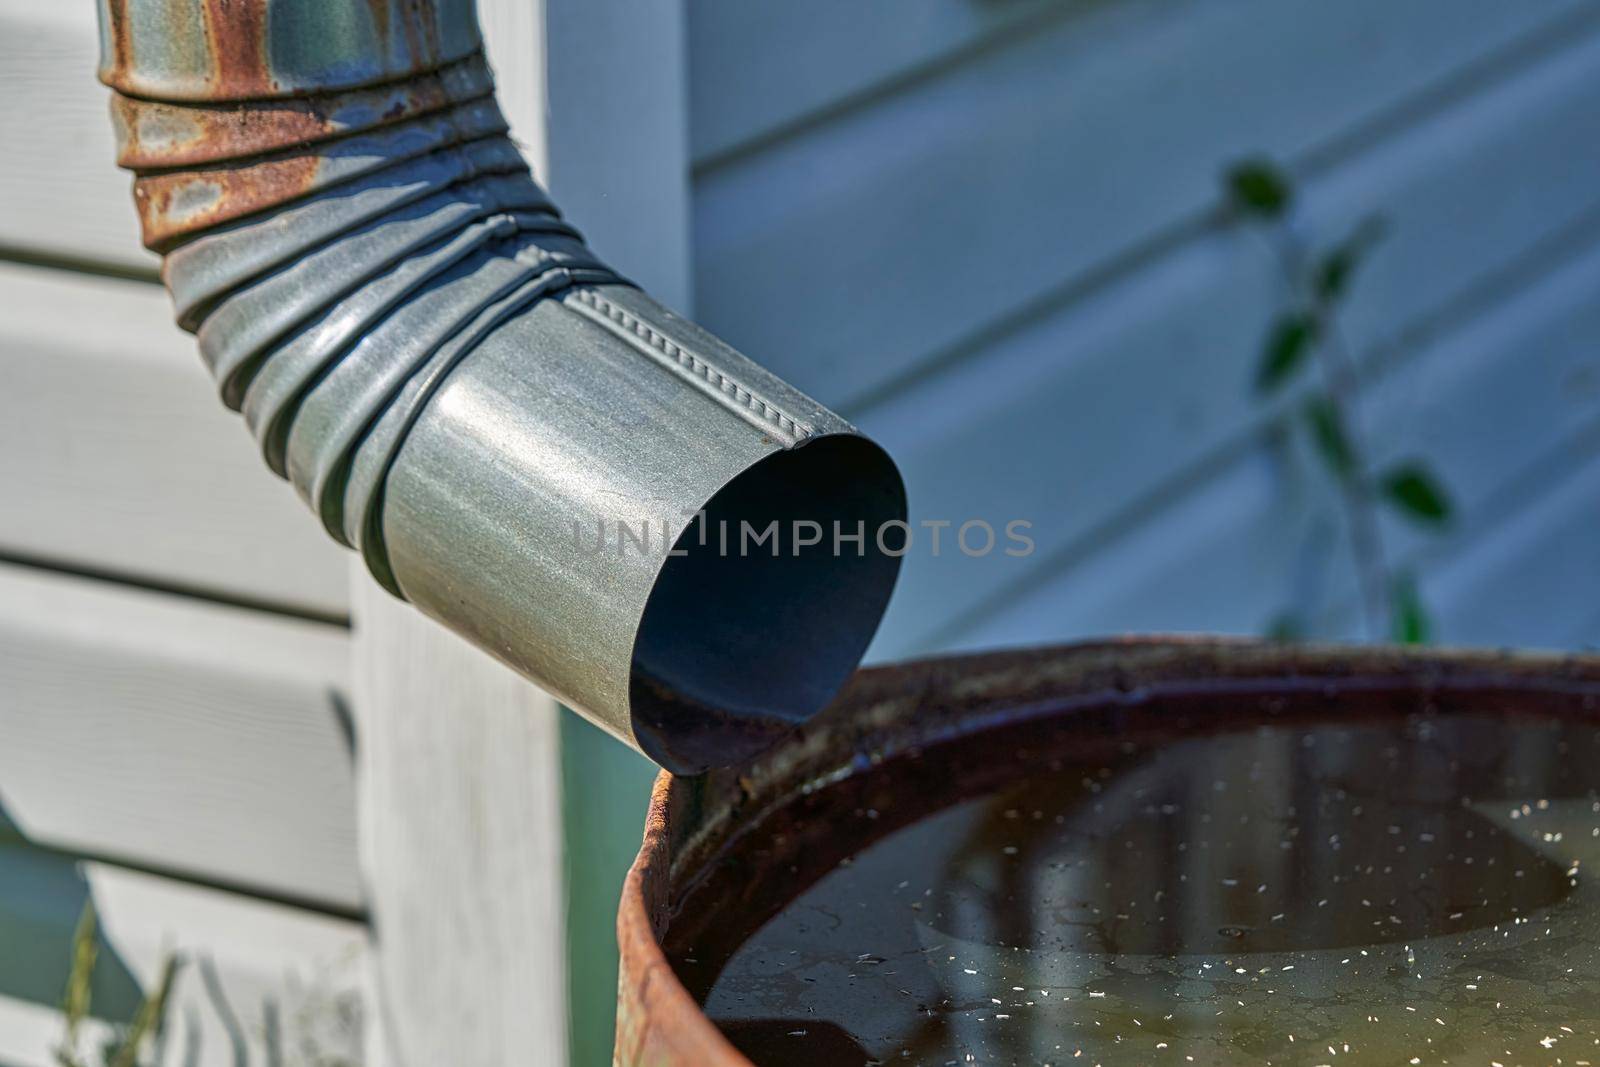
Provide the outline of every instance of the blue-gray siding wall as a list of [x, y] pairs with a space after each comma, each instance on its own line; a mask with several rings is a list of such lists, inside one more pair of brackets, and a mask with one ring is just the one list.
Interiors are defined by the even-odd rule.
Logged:
[[1224, 212], [1220, 173], [1241, 156], [1269, 155], [1289, 169], [1300, 188], [1293, 226], [1312, 245], [1332, 244], [1373, 213], [1387, 225], [1339, 319], [1363, 385], [1353, 415], [1375, 466], [1425, 456], [1455, 499], [1455, 521], [1439, 535], [1386, 516], [1381, 534], [1391, 570], [1415, 569], [1439, 641], [1577, 647], [1600, 642], [1600, 90], [1600, 6], [1578, 0], [1082, 0], [1060, 3], [941, 0], [816, 0], [802, 5], [693, 0], [689, 23], [695, 311], [711, 328], [855, 419], [903, 463], [917, 518], [1031, 519], [1038, 551], [1027, 559], [912, 553], [874, 656], [1032, 642], [1128, 630], [1259, 631], [1292, 608], [1321, 636], [1365, 636], [1339, 495], [1297, 436], [1285, 448], [1267, 428], [1304, 401], [1306, 383], [1267, 403], [1251, 392], [1264, 334], [1289, 297], [1273, 244]]

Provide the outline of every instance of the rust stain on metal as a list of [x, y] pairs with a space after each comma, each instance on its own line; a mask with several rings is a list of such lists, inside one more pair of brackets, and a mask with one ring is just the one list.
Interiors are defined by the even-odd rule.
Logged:
[[[111, 103], [121, 165], [136, 172], [134, 192], [146, 246], [163, 252], [204, 229], [259, 213], [315, 191], [326, 144], [359, 133], [428, 116], [492, 93], [492, 80], [480, 53], [420, 76], [353, 90], [283, 96], [267, 48], [268, 0], [154, 0], [171, 6], [175, 37], [203, 41], [209, 101], [156, 100], [118, 92]], [[411, 62], [440, 49], [437, 19], [431, 0], [368, 0], [378, 32], [404, 31]], [[107, 8], [118, 77], [137, 73], [125, 0], [112, 0]]]
[[101, 72], [102, 78], [109, 84], [119, 84], [125, 73], [133, 67], [132, 45], [126, 7], [127, 0], [109, 0], [105, 8], [111, 53], [111, 67]]
[[135, 170], [208, 164], [306, 144], [340, 135], [340, 131], [317, 101], [254, 102], [224, 107], [187, 106], [115, 96], [111, 107], [118, 136], [118, 164]]
[[[148, 99], [210, 102], [293, 97], [380, 84], [426, 73], [443, 63], [468, 59], [480, 43], [471, 4], [458, 0], [446, 5], [430, 0], [344, 0], [322, 4], [275, 5], [272, 0], [98, 0], [104, 27], [99, 79], [114, 89]], [[278, 55], [273, 42], [315, 41], [313, 49], [290, 48], [294, 55]]]
[[[373, 8], [375, 21], [381, 17], [383, 26], [387, 30], [390, 8], [396, 8], [408, 51], [414, 62], [436, 60], [440, 52], [437, 15], [432, 0], [368, 0], [369, 6]], [[384, 10], [381, 16], [376, 11], [380, 8]]]
[[239, 166], [227, 166], [144, 175], [135, 179], [134, 196], [141, 223], [144, 245], [158, 252], [167, 250], [195, 232], [252, 215], [300, 197], [314, 189], [322, 158], [312, 150]]
[[389, 20], [389, 0], [366, 0], [366, 5], [369, 11], [378, 40], [388, 40], [390, 31]]
[[378, 40], [389, 40], [389, 0], [366, 0], [366, 11], [373, 16], [373, 29], [378, 35]]
[[201, 9], [212, 66], [210, 84], [218, 97], [272, 96], [278, 89], [278, 83], [271, 70], [267, 44], [267, 0], [203, 0]]
[[197, 105], [149, 101], [114, 94], [111, 108], [119, 142], [118, 164], [136, 170], [211, 164], [313, 144], [432, 113], [461, 102], [438, 76], [431, 75], [377, 88], [324, 96], [271, 101], [252, 101], [223, 105]]

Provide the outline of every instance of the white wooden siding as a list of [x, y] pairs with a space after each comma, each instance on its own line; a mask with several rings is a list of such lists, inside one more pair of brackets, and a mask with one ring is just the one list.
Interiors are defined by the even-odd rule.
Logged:
[[373, 973], [381, 1010], [369, 1020], [368, 1064], [563, 1063], [567, 1049], [558, 706], [532, 685], [382, 590], [363, 572], [356, 574], [356, 706], [359, 710], [361, 854], [376, 932]]
[[[1600, 568], [1600, 466], [1592, 459], [1585, 467], [1524, 507], [1506, 513], [1494, 536], [1475, 542], [1432, 568], [1424, 582], [1424, 593], [1432, 599], [1443, 621], [1440, 638], [1452, 643], [1600, 650], [1600, 613], [1596, 609], [1592, 580]], [[1600, 446], [1592, 434], [1586, 449], [1592, 458]]]
[[0, 0], [0, 98], [8, 102], [0, 116], [0, 142], [6, 145], [6, 165], [0, 168], [0, 247], [8, 252], [107, 265], [155, 276], [157, 258], [139, 245], [137, 218], [129, 206], [131, 179], [111, 165], [115, 152], [106, 92], [93, 78], [99, 60], [94, 4]]
[[1383, 0], [1207, 0], [1184, 4], [1119, 0], [1081, 7], [1074, 16], [752, 153], [699, 173], [695, 185], [695, 280], [698, 311], [709, 326], [825, 401], [850, 407], [933, 355], [969, 345], [998, 319], [1015, 315], [1133, 248], [1196, 218], [1216, 201], [1218, 166], [1241, 153], [1265, 152], [1293, 160], [1327, 153], [1405, 104], [1538, 33], [1566, 38], [1572, 18], [1597, 14], [1584, 0], [1419, 0], [1399, 5]]
[[[1600, 291], [1599, 11], [1585, 3], [1231, 1], [996, 4], [816, 5], [773, 19], [724, 0], [690, 5], [696, 311], [708, 325], [845, 411], [886, 444], [905, 470], [917, 518], [1032, 519], [1038, 551], [1031, 559], [910, 556], [873, 657], [1062, 639], [1127, 629], [1259, 631], [1291, 605], [1329, 636], [1360, 633], [1344, 521], [1312, 459], [1262, 445], [1263, 427], [1304, 393], [1261, 404], [1249, 387], [1267, 326], [1287, 297], [1271, 247], [1220, 213], [1220, 173], [1240, 156], [1264, 154], [1287, 163], [1301, 186], [1295, 224], [1313, 242], [1330, 244], [1371, 213], [1387, 220], [1387, 236], [1361, 272], [1340, 323], [1365, 371], [1359, 414], [1376, 461], [1426, 456], [1458, 501], [1458, 520], [1440, 537], [1385, 518], [1384, 542], [1395, 564], [1418, 567], [1440, 639], [1573, 645], [1595, 640], [1600, 562], [1556, 531], [1582, 521], [1584, 463], [1600, 452]], [[877, 17], [909, 23], [891, 42], [857, 28]], [[1493, 602], [1528, 582], [1527, 609]]]
[[167, 1034], [162, 1053], [151, 1062], [161, 1067], [255, 1064], [295, 1067], [357, 1062], [364, 995], [364, 930], [358, 923], [274, 905], [100, 863], [85, 863], [14, 844], [0, 844], [0, 923], [4, 923], [5, 951], [0, 960], [0, 1062], [10, 1067], [54, 1067], [64, 1028], [58, 1002], [70, 970], [74, 929], [86, 900], [92, 900], [99, 916], [100, 944], [91, 1009], [93, 1020], [82, 1035], [79, 1051], [88, 1052], [110, 1036], [109, 1023], [127, 1023], [171, 956], [180, 959], [167, 1012]]
[[347, 614], [347, 553], [330, 541], [287, 483], [269, 475], [241, 418], [223, 408], [190, 338], [172, 325], [170, 303], [159, 286], [0, 262], [0, 437], [0, 483], [7, 496], [0, 513], [0, 557], [10, 556], [333, 617]]
[[871, 3], [752, 3], [747, 0], [697, 0], [688, 5], [689, 87], [694, 126], [690, 132], [693, 157], [702, 169], [734, 153], [755, 151], [760, 143], [802, 124], [822, 122], [841, 105], [913, 77], [925, 77], [1015, 33], [1030, 32], [1054, 18], [1086, 6], [1087, 0], [1012, 0], [1002, 3], [976, 3], [971, 0], [875, 0]]
[[37, 843], [355, 912], [363, 906], [356, 864], [352, 741], [342, 705], [347, 688], [349, 642], [341, 628], [19, 567], [0, 566], [0, 824]]
[[267, 475], [239, 418], [225, 411], [155, 279], [155, 258], [139, 247], [127, 176], [115, 169], [105, 90], [93, 81], [97, 44], [92, 5], [0, 0], [0, 136], [8, 146], [0, 182], [0, 747], [0, 1062], [10, 1067], [47, 1067], [63, 1031], [59, 1009], [79, 909], [91, 896], [103, 915], [96, 1022], [85, 1041], [104, 1039], [109, 1021], [126, 1021], [172, 951], [187, 958], [176, 983], [162, 1065], [303, 1064], [314, 1046], [329, 1063], [359, 1054], [365, 996], [365, 896], [358, 871], [354, 767], [349, 710], [348, 555], [327, 542], [288, 486]]
[[[1021, 325], [963, 361], [909, 385], [857, 417], [898, 456], [920, 513], [945, 518], [1030, 519], [1042, 566], [1084, 550], [1122, 521], [1129, 508], [1188, 480], [1195, 464], [1253, 434], [1269, 412], [1249, 389], [1263, 332], [1285, 297], [1272, 250], [1256, 234], [1237, 228], [1213, 228], [1090, 293]], [[1369, 212], [1383, 215], [1389, 232], [1358, 281], [1341, 323], [1354, 350], [1372, 367], [1412, 358], [1421, 333], [1440, 330], [1469, 307], [1492, 306], [1569, 243], [1589, 232], [1600, 207], [1592, 176], [1600, 173], [1600, 120], [1591, 103], [1600, 88], [1600, 35], [1589, 33], [1314, 178], [1302, 190], [1301, 226], [1325, 242], [1337, 240]], [[909, 651], [1001, 588], [1033, 584], [1030, 560], [910, 556], [882, 647], [889, 654]], [[1485, 410], [1459, 428], [1477, 439], [1496, 432], [1528, 445], [1560, 417], [1580, 417], [1594, 407], [1555, 388], [1539, 395], [1554, 405], [1541, 417], [1535, 404], [1516, 412]], [[1447, 471], [1457, 492], [1473, 494], [1492, 471], [1456, 464]], [[1446, 375], [1467, 332], [1454, 337], [1434, 364]], [[1555, 375], [1579, 371], [1595, 354], [1579, 347]], [[1392, 409], [1371, 429], [1398, 428], [1406, 413]], [[1509, 344], [1496, 358], [1518, 368], [1528, 360]], [[1540, 319], [1513, 312], [1518, 328], [1533, 329]], [[1481, 409], [1497, 392], [1474, 393]]]
[[[1080, 559], [1069, 572], [1009, 598], [988, 615], [938, 637], [948, 644], [966, 646], [1018, 645], [1120, 631], [1259, 633], [1268, 617], [1284, 607], [1308, 543], [1347, 591], [1351, 587], [1350, 566], [1341, 531], [1326, 528], [1320, 541], [1304, 537], [1317, 512], [1284, 491], [1281, 472], [1259, 455], [1173, 501], [1155, 517]], [[1600, 434], [1580, 443], [1591, 461], [1577, 472], [1563, 465], [1550, 485], [1475, 529], [1476, 536], [1451, 540], [1435, 549], [1421, 572], [1421, 591], [1436, 622], [1435, 639], [1444, 644], [1600, 650], [1600, 617], [1593, 594], [1600, 568], [1594, 533], [1600, 523]], [[1347, 634], [1353, 626], [1354, 611], [1347, 606], [1335, 617]]]

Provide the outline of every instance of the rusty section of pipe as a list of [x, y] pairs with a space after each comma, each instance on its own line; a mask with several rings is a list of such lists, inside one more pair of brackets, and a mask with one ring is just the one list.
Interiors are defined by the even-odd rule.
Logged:
[[397, 82], [344, 92], [277, 100], [245, 100], [230, 104], [179, 103], [113, 94], [112, 117], [118, 145], [118, 165], [137, 171], [211, 165], [279, 151], [299, 150], [365, 130], [377, 129], [441, 110], [457, 102], [492, 97], [493, 81], [483, 57], [475, 55], [433, 72]]
[[[854, 555], [830, 555], [827, 539], [783, 555], [732, 558], [688, 534], [695, 514], [756, 523], [801, 520], [874, 528], [905, 517], [904, 493], [891, 461], [839, 417], [652, 300], [596, 258], [531, 177], [496, 104], [471, 0], [100, 0], [103, 80], [112, 87], [119, 161], [131, 170], [146, 245], [160, 252], [180, 326], [195, 333], [225, 404], [242, 412], [269, 468], [289, 480], [334, 539], [360, 552], [374, 578], [661, 763], [681, 773], [736, 761], [771, 742], [825, 704], [858, 662], [885, 606], [900, 560], [869, 534]], [[593, 551], [579, 532], [652, 526], [655, 552]]]
[[159, 100], [210, 102], [283, 98], [345, 90], [424, 74], [478, 52], [481, 40], [472, 4], [430, 0], [102, 0], [100, 81], [125, 95]]
[[[243, 218], [392, 165], [397, 161], [422, 156], [507, 133], [507, 127], [492, 97], [478, 97], [435, 112], [395, 116], [385, 122], [346, 129], [316, 142], [242, 157], [182, 165], [179, 169], [135, 168], [134, 197], [146, 246], [162, 252], [192, 235]], [[243, 139], [281, 135], [284, 119], [278, 116], [254, 129], [242, 126], [232, 128]], [[316, 100], [322, 114], [338, 113], [342, 100]], [[197, 155], [213, 143], [201, 140], [187, 142], [188, 154]]]
[[[134, 197], [146, 246], [163, 253], [190, 236], [271, 208], [395, 162], [505, 132], [471, 6], [419, 0], [366, 0], [362, 3], [249, 0], [105, 0], [102, 10], [103, 56], [101, 79], [114, 88], [112, 112], [120, 165], [135, 171]], [[446, 59], [446, 40], [465, 54]]]

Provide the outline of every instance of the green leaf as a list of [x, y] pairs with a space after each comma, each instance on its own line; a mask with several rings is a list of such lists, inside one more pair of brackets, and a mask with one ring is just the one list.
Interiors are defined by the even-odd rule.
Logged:
[[1312, 314], [1305, 312], [1291, 312], [1283, 315], [1274, 323], [1268, 334], [1256, 376], [1256, 388], [1259, 393], [1267, 394], [1282, 386], [1303, 366], [1320, 332], [1319, 322]]
[[1293, 197], [1292, 183], [1286, 174], [1271, 161], [1264, 159], [1252, 159], [1239, 162], [1228, 169], [1225, 178], [1226, 188], [1235, 207], [1247, 214], [1265, 218], [1279, 218], [1287, 209]]
[[1392, 582], [1391, 597], [1393, 608], [1393, 639], [1403, 644], [1426, 644], [1430, 641], [1431, 623], [1425, 607], [1421, 601], [1415, 582], [1410, 576], [1399, 576]]
[[1339, 299], [1347, 290], [1350, 279], [1358, 264], [1361, 251], [1347, 243], [1336, 247], [1321, 260], [1317, 267], [1315, 287], [1318, 299], [1330, 303]]
[[1314, 445], [1330, 472], [1342, 480], [1347, 480], [1353, 476], [1355, 469], [1355, 460], [1340, 410], [1326, 395], [1312, 397], [1306, 404], [1305, 413]]
[[1387, 473], [1380, 482], [1385, 499], [1409, 517], [1424, 523], [1437, 525], [1449, 521], [1452, 509], [1449, 498], [1434, 476], [1419, 464], [1412, 463], [1398, 466]]
[[1383, 229], [1381, 221], [1375, 217], [1365, 220], [1352, 234], [1326, 254], [1315, 267], [1314, 287], [1318, 300], [1325, 304], [1332, 303], [1343, 297], [1348, 291], [1351, 279], [1361, 262], [1380, 237]]

